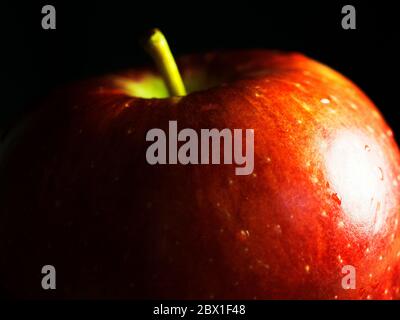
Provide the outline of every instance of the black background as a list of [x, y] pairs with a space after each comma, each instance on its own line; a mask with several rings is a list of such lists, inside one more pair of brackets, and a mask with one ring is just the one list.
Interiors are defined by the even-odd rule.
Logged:
[[[398, 104], [400, 57], [398, 48], [400, 16], [396, 16], [395, 1], [356, 2], [352, 1], [218, 1], [205, 1], [197, 0], [156, 2], [147, 0], [85, 2], [81, 1], [48, 1], [7, 2], [1, 4], [1, 52], [6, 55], [2, 59], [1, 75], [2, 98], [0, 116], [0, 126], [4, 126], [26, 110], [54, 87], [84, 78], [128, 68], [151, 62], [139, 44], [138, 39], [145, 30], [158, 26], [166, 35], [175, 54], [180, 55], [185, 53], [228, 48], [266, 48], [299, 51], [324, 63], [343, 73], [360, 86], [380, 108], [396, 135], [400, 137], [400, 115]], [[42, 30], [41, 25], [41, 7], [46, 4], [52, 4], [56, 7], [57, 30]], [[347, 4], [355, 5], [357, 15], [357, 30], [343, 30], [341, 26], [341, 8]]]

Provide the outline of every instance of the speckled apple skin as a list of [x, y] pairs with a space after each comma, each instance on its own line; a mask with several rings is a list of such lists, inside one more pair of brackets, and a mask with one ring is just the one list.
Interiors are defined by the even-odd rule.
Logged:
[[[220, 84], [216, 87], [179, 98], [157, 99], [142, 99], [129, 96], [114, 84], [112, 76], [90, 80], [56, 91], [0, 142], [0, 287], [4, 296], [17, 298], [240, 299], [386, 299], [399, 298], [400, 276], [400, 155], [392, 132], [375, 106], [362, 91], [346, 78], [329, 68], [300, 54], [256, 50], [214, 53], [183, 57], [178, 64], [186, 78], [198, 69]], [[178, 129], [225, 128], [253, 128], [255, 133], [255, 165], [253, 175], [235, 176], [235, 165], [149, 165], [146, 161], [146, 132], [153, 127], [168, 130], [168, 120], [178, 120]], [[41, 286], [41, 267], [47, 264], [55, 265], [57, 272], [57, 289], [44, 291]], [[354, 266], [356, 273], [356, 289], [344, 289], [342, 268], [346, 265]], [[136, 82], [149, 71], [134, 70], [123, 74]]]

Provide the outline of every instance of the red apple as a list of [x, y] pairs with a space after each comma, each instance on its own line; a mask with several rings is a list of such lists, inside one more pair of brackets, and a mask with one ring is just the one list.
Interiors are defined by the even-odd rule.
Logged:
[[[7, 296], [29, 298], [67, 298], [270, 299], [383, 299], [400, 298], [400, 154], [390, 129], [375, 106], [360, 89], [343, 76], [329, 68], [300, 54], [264, 51], [218, 52], [184, 57], [178, 62], [186, 85], [191, 93], [183, 97], [166, 98], [167, 91], [160, 77], [152, 70], [138, 70], [88, 81], [57, 91], [22, 124], [12, 130], [0, 145], [0, 287]], [[253, 128], [255, 133], [255, 166], [253, 175], [237, 176], [233, 165], [149, 165], [146, 161], [146, 132], [153, 128], [168, 129], [168, 120], [177, 120], [179, 129], [224, 128]], [[45, 291], [41, 286], [41, 267], [47, 264], [54, 265], [57, 271], [57, 289]], [[342, 268], [346, 265], [354, 266], [356, 273], [356, 289], [342, 288]], [[152, 96], [164, 98], [145, 99]]]

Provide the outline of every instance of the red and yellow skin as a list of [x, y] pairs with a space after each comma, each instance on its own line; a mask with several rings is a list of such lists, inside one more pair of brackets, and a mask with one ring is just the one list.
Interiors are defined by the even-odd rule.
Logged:
[[[139, 70], [87, 81], [57, 91], [0, 143], [0, 287], [5, 295], [18, 298], [241, 299], [400, 299], [400, 153], [390, 129], [375, 106], [362, 91], [346, 78], [329, 68], [300, 54], [250, 50], [245, 51], [213, 53], [183, 57], [178, 64], [189, 92], [186, 96], [169, 98], [157, 73], [151, 70]], [[178, 130], [185, 128], [255, 129], [254, 173], [246, 176], [235, 176], [235, 165], [149, 165], [146, 161], [146, 132], [155, 127], [168, 132], [169, 120], [178, 120]], [[41, 288], [41, 267], [47, 264], [55, 265], [57, 272], [57, 289], [46, 291]], [[350, 264], [356, 269], [356, 289], [344, 289], [342, 267]]]

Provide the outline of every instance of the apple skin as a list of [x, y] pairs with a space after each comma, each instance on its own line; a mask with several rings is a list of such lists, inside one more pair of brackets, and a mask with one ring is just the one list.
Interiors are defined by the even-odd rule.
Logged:
[[[209, 83], [217, 78], [221, 85], [180, 98], [142, 99], [129, 96], [116, 87], [111, 77], [94, 79], [58, 90], [0, 143], [0, 286], [4, 296], [18, 298], [235, 299], [400, 299], [400, 189], [400, 155], [392, 132], [375, 106], [359, 88], [337, 72], [300, 54], [255, 50], [187, 56], [178, 61], [185, 78], [192, 76], [194, 70], [201, 70]], [[150, 128], [161, 128], [168, 132], [168, 120], [178, 120], [178, 129], [192, 128], [199, 132], [200, 128], [253, 128], [255, 132], [255, 167], [253, 175], [235, 176], [234, 165], [148, 165], [144, 155], [149, 144], [144, 138]], [[57, 272], [57, 290], [41, 289], [41, 267], [47, 264], [55, 265]], [[356, 289], [342, 289], [342, 267], [349, 264], [356, 268]], [[150, 71], [136, 70], [123, 74], [136, 81]]]

